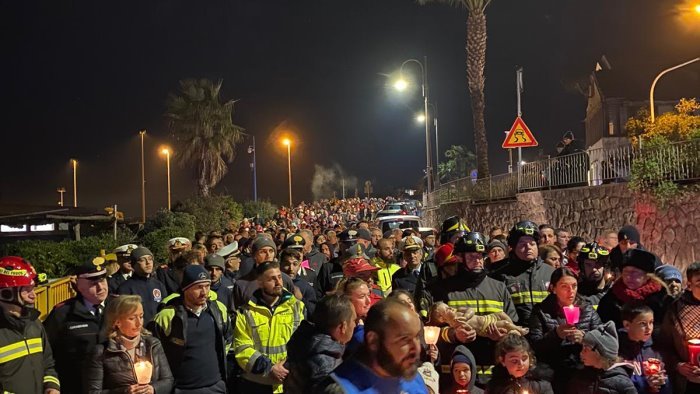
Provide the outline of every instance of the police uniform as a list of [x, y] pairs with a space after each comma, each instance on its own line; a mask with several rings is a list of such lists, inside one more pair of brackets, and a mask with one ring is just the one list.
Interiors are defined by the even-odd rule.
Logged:
[[[334, 291], [338, 282], [343, 278], [342, 256], [331, 259], [328, 263], [324, 263], [318, 273], [316, 283], [314, 287], [319, 299], [323, 297], [328, 293]], [[357, 230], [346, 230], [339, 235], [339, 242], [348, 247], [349, 247], [357, 243], [358, 235]]]
[[[392, 290], [403, 289], [413, 294], [419, 283], [427, 283], [429, 279], [425, 276], [432, 270], [426, 270], [422, 261], [421, 266], [416, 270], [412, 270], [407, 266], [395, 272], [392, 277]], [[410, 250], [422, 250], [422, 242], [419, 237], [411, 236], [407, 236], [402, 241], [402, 252]], [[421, 252], [421, 261], [423, 257]]]
[[[132, 273], [124, 274], [119, 270], [113, 274], [108, 279], [108, 288], [110, 294], [117, 294], [118, 287], [131, 277]], [[122, 263], [130, 261], [130, 253], [139, 246], [132, 244], [126, 244], [118, 247], [114, 249], [113, 253], [117, 256], [117, 260], [120, 265], [120, 270]]]
[[[153, 318], [158, 310], [160, 302], [168, 295], [164, 285], [152, 275], [146, 277], [135, 274], [120, 286], [116, 292], [120, 295], [140, 295], [144, 311], [144, 324], [150, 322]], [[147, 248], [139, 247], [132, 252], [131, 257], [132, 264], [136, 264], [137, 259], [145, 255], [153, 255]]]
[[[96, 345], [106, 339], [102, 336], [104, 303], [93, 306], [84, 300], [83, 295], [78, 295], [56, 306], [44, 322], [45, 329], [54, 354], [57, 372], [62, 383], [62, 391], [68, 393], [82, 393], [82, 366], [86, 357], [90, 357]], [[106, 277], [106, 271], [103, 267], [101, 258], [97, 258], [77, 267], [74, 273], [80, 278], [98, 280]]]

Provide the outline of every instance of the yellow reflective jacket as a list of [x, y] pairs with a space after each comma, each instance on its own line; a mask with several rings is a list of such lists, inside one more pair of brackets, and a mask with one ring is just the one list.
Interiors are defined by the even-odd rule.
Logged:
[[271, 385], [274, 393], [283, 393], [283, 386], [275, 381], [270, 374], [271, 366], [287, 357], [287, 343], [296, 329], [304, 318], [304, 304], [290, 293], [285, 291], [276, 305], [271, 309], [260, 298], [260, 290], [257, 290], [248, 304], [240, 309], [236, 321], [233, 346], [236, 360], [243, 372], [244, 379], [261, 384]]
[[379, 268], [376, 272], [377, 277], [377, 281], [376, 283], [382, 291], [382, 295], [386, 297], [390, 293], [392, 289], [392, 278], [393, 274], [401, 268], [401, 266], [392, 261], [386, 262], [380, 257], [375, 257], [370, 260], [371, 264]]

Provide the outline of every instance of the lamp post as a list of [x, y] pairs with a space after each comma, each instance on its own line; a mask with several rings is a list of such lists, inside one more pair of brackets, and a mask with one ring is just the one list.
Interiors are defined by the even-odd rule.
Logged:
[[[440, 186], [439, 169], [439, 144], [438, 121], [438, 110], [437, 103], [428, 103], [429, 106], [432, 107], [433, 113], [433, 124], [435, 131], [435, 154], [436, 152], [434, 169], [435, 171], [435, 179], [434, 177], [435, 186]], [[421, 113], [416, 116], [416, 121], [421, 124], [426, 121], [425, 114]]]
[[[415, 59], [408, 59], [402, 63], [399, 72], [402, 76], [404, 67], [409, 63], [413, 62], [420, 66], [422, 77], [422, 95], [424, 103], [426, 148], [426, 159], [427, 193], [431, 193], [432, 189], [432, 176], [430, 140], [430, 115], [428, 111], [429, 99], [429, 93], [427, 75], [427, 56], [424, 56], [423, 62]], [[399, 91], [403, 91], [408, 87], [408, 83], [402, 77], [394, 83], [394, 88]]]
[[167, 208], [170, 212], [171, 208], [171, 189], [170, 166], [170, 149], [166, 147], [161, 150], [161, 151], [166, 157], [167, 180]]
[[257, 202], [257, 188], [256, 165], [256, 152], [255, 137], [251, 135], [252, 139], [252, 144], [248, 148], [248, 153], [252, 155], [252, 161], [250, 165], [252, 171], [253, 181], [253, 193], [254, 201]]
[[144, 137], [146, 133], [146, 130], [139, 131], [141, 147], [141, 182], [142, 186], [141, 193], [142, 217], [142, 223], [145, 223], [146, 219], [145, 191], [145, 183], [144, 148]]
[[73, 193], [74, 207], [77, 207], [77, 160], [75, 159], [71, 159], [71, 162], [73, 170]]
[[661, 77], [667, 73], [699, 61], [700, 61], [700, 57], [698, 57], [678, 65], [669, 68], [664, 70], [658, 74], [652, 83], [650, 90], [650, 116], [651, 124], [655, 122], [654, 96], [655, 85]]
[[288, 165], [288, 173], [289, 195], [289, 204], [290, 210], [292, 207], [292, 187], [291, 166], [291, 140], [287, 138], [286, 138], [281, 142], [287, 147]]
[[64, 187], [60, 187], [56, 190], [59, 194], [60, 198], [59, 202], [59, 206], [62, 207], [64, 206], [64, 198], [63, 194], [67, 191], [66, 190]]

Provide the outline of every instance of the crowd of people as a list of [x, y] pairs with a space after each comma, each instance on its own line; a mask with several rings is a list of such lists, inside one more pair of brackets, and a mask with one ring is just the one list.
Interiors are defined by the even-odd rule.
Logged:
[[602, 232], [594, 239], [581, 238], [562, 228], [520, 220], [507, 231], [496, 226], [483, 232], [472, 231], [459, 217], [448, 217], [438, 230], [423, 232], [410, 228], [381, 231], [372, 220], [385, 199], [327, 200], [279, 210], [271, 220], [245, 219], [233, 229], [168, 240], [169, 261], [155, 261], [150, 249], [134, 244], [121, 245], [110, 255], [98, 256], [74, 267], [76, 296], [56, 306], [42, 323], [34, 306], [36, 271], [23, 257], [11, 256], [0, 258], [0, 391], [13, 393], [398, 393], [700, 393], [700, 261], [689, 265], [684, 275], [643, 248], [638, 230], [631, 226]]

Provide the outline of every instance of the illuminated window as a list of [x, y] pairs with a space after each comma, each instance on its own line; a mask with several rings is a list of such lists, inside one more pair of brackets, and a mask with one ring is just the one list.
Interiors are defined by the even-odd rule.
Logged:
[[6, 233], [19, 232], [26, 232], [27, 230], [27, 226], [25, 225], [15, 227], [13, 226], [4, 225], [0, 225], [0, 232]]
[[51, 223], [52, 224], [35, 225], [31, 225], [30, 227], [30, 231], [34, 232], [47, 231], [54, 231], [55, 229], [55, 224]]

